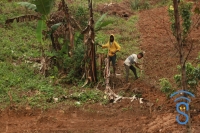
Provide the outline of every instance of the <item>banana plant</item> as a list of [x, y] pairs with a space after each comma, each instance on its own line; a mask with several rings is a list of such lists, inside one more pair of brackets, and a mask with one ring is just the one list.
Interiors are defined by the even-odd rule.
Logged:
[[113, 21], [111, 20], [103, 21], [104, 19], [107, 15], [107, 13], [106, 13], [102, 15], [97, 21], [94, 26], [95, 33], [96, 32], [97, 32], [103, 28], [104, 27], [108, 25], [113, 23]]
[[[35, 20], [37, 19], [38, 21], [36, 33], [37, 33], [37, 38], [40, 43], [43, 44], [43, 36], [42, 31], [46, 29], [46, 22], [48, 19], [48, 17], [53, 7], [54, 3], [55, 0], [32, 0], [32, 2], [31, 3], [27, 2], [18, 2], [18, 4], [25, 7], [30, 10], [32, 10], [39, 13], [40, 15], [40, 17], [36, 15], [32, 14], [28, 15], [16, 16], [18, 17], [11, 18], [6, 20], [5, 24], [9, 24], [14, 22], [15, 19], [18, 22], [23, 22], [29, 20], [27, 21]], [[55, 26], [52, 26], [52, 32], [56, 30], [60, 24], [55, 24]]]
[[[42, 31], [46, 29], [46, 23], [48, 16], [51, 11], [52, 7], [53, 9], [54, 0], [33, 0], [32, 3], [26, 2], [18, 2], [18, 4], [25, 7], [30, 10], [32, 10], [41, 14], [43, 16], [39, 19], [40, 18], [38, 16], [39, 22], [38, 20], [37, 33], [37, 38], [39, 42], [43, 42], [42, 39]], [[50, 34], [54, 32], [62, 23], [58, 23], [51, 26], [51, 33], [48, 34]]]
[[[20, 22], [25, 22], [35, 20], [39, 20], [40, 18], [41, 17], [37, 14], [38, 15], [32, 14], [26, 14], [24, 15], [16, 16], [12, 18], [8, 18], [5, 22], [6, 25], [10, 25], [8, 24], [15, 22], [13, 21]], [[19, 2], [16, 4], [18, 4], [25, 7], [27, 9], [32, 10], [37, 12], [37, 8], [36, 5], [28, 2]]]
[[43, 36], [42, 31], [46, 29], [47, 25], [46, 27], [46, 22], [48, 18], [48, 16], [50, 13], [53, 7], [54, 1], [55, 0], [33, 0], [33, 4], [37, 5], [36, 6], [37, 13], [38, 11], [42, 16], [40, 20], [38, 21], [37, 30], [37, 38], [40, 43], [43, 44], [43, 38], [42, 40]]
[[36, 11], [37, 13], [37, 9], [36, 5], [28, 2], [18, 2], [18, 4], [25, 7], [30, 10]]

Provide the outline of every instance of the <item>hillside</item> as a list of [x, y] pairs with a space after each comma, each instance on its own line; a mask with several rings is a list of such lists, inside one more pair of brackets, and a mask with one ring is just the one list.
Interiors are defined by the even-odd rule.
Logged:
[[[177, 67], [179, 64], [179, 57], [174, 45], [176, 41], [171, 32], [166, 3], [158, 3], [155, 1], [150, 1], [144, 6], [142, 10], [134, 10], [129, 1], [113, 0], [113, 4], [107, 1], [99, 1], [94, 4], [94, 15], [96, 20], [104, 13], [109, 12], [105, 20], [110, 20], [115, 21], [111, 24], [106, 26], [96, 34], [97, 39], [101, 44], [106, 43], [110, 34], [114, 33], [118, 42], [122, 45], [122, 50], [117, 56], [117, 71], [121, 76], [112, 77], [111, 82], [112, 88], [115, 93], [122, 96], [131, 97], [136, 94], [139, 97], [143, 98], [143, 104], [137, 100], [123, 99], [115, 103], [110, 102], [105, 97], [104, 91], [105, 87], [102, 76], [99, 83], [92, 87], [88, 86], [81, 88], [85, 80], [78, 80], [74, 78], [75, 82], [69, 83], [55, 76], [56, 70], [53, 71], [50, 76], [44, 77], [39, 71], [40, 64], [36, 60], [42, 56], [39, 50], [40, 46], [36, 39], [35, 31], [37, 23], [34, 21], [23, 23], [14, 23], [9, 26], [5, 26], [3, 22], [7, 19], [5, 16], [10, 13], [9, 17], [13, 17], [25, 13], [24, 9], [15, 4], [7, 2], [5, 4], [0, 2], [3, 7], [0, 11], [2, 14], [0, 17], [0, 42], [3, 47], [0, 51], [0, 75], [2, 78], [0, 81], [1, 85], [0, 96], [1, 107], [0, 114], [0, 132], [12, 133], [16, 132], [61, 133], [186, 133], [186, 126], [179, 125], [176, 120], [177, 113], [174, 98], [170, 99], [160, 89], [159, 79], [168, 78], [172, 83], [175, 88], [175, 82], [173, 78], [178, 72]], [[128, 84], [124, 80], [124, 69], [123, 62], [128, 55], [139, 52], [145, 50], [145, 55], [141, 62], [144, 70], [143, 73], [138, 71], [140, 78], [137, 80], [131, 80]], [[200, 129], [200, 89], [198, 86], [197, 93], [190, 104], [192, 127], [192, 133], [198, 133]], [[194, 42], [194, 46], [188, 60], [197, 66], [196, 59], [199, 55], [200, 49], [200, 29], [196, 28], [191, 33], [192, 41]], [[70, 10], [76, 9], [79, 1], [67, 0]], [[97, 54], [104, 54], [108, 51], [97, 48]], [[196, 21], [199, 16], [194, 16], [192, 21]], [[49, 45], [45, 45], [44, 48], [49, 50]], [[7, 9], [6, 6], [13, 7], [13, 9]], [[51, 43], [47, 39], [46, 44]], [[27, 12], [33, 13], [31, 10]], [[55, 98], [59, 99], [57, 102]]]

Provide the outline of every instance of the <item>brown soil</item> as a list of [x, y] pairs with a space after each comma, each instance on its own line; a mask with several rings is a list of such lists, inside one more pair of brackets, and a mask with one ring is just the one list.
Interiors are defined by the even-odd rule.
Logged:
[[[175, 44], [175, 39], [172, 35], [170, 28], [170, 24], [168, 16], [167, 8], [165, 7], [160, 7], [162, 8], [158, 8], [146, 11], [142, 11], [140, 14], [139, 27], [141, 35], [140, 42], [141, 40], [141, 49], [145, 51], [146, 51], [145, 58], [144, 62], [145, 74], [148, 75], [149, 82], [154, 85], [157, 85], [157, 80], [158, 82], [159, 78], [165, 78], [163, 77], [169, 78], [172, 82], [173, 75], [177, 74], [177, 67], [175, 66], [179, 65], [179, 56], [174, 46], [176, 43]], [[190, 36], [191, 36], [193, 43], [194, 41], [194, 46], [191, 53], [189, 57], [190, 62], [194, 62], [197, 56], [200, 49], [200, 30], [194, 28], [194, 29]], [[188, 46], [185, 46], [185, 49], [189, 50]], [[194, 21], [196, 21], [195, 18]]]
[[133, 15], [133, 12], [131, 10], [130, 3], [126, 1], [119, 4], [120, 3], [106, 3], [101, 5], [97, 5], [97, 9], [96, 7], [95, 11], [102, 13], [100, 14], [107, 13], [110, 15], [114, 15], [126, 18], [131, 17], [129, 16]]
[[[165, 7], [139, 12], [139, 18], [138, 27], [141, 33], [140, 38], [141, 49], [145, 51], [144, 66], [145, 74], [149, 78], [141, 78], [135, 81], [132, 81], [129, 86], [123, 82], [123, 77], [118, 77], [111, 80], [116, 83], [113, 90], [117, 93], [121, 91], [130, 92], [136, 91], [142, 94], [142, 98], [144, 98], [144, 103], [140, 104], [136, 99], [132, 102], [129, 100], [122, 100], [117, 103], [111, 103], [106, 105], [102, 105], [98, 103], [87, 105], [81, 108], [71, 107], [63, 105], [56, 109], [52, 109], [44, 111], [39, 109], [21, 108], [13, 107], [0, 111], [0, 132], [5, 133], [49, 133], [184, 133], [187, 126], [182, 126], [177, 123], [175, 119], [177, 114], [175, 107], [176, 103], [171, 99], [167, 99], [165, 95], [158, 90], [158, 79], [165, 77], [172, 79], [172, 76], [177, 73], [176, 66], [178, 63], [179, 59], [176, 51], [173, 45], [175, 41], [170, 32], [166, 6]], [[199, 92], [194, 99], [192, 99], [191, 105], [192, 129], [193, 133], [198, 133], [200, 129], [200, 105]], [[195, 43], [194, 49], [189, 59], [193, 61], [200, 49], [200, 33], [197, 29], [192, 33], [192, 37]], [[111, 14], [117, 11], [133, 14], [128, 6], [124, 8], [116, 9], [111, 7], [109, 10]], [[121, 72], [123, 68], [123, 61], [118, 61], [119, 72]], [[104, 11], [104, 5], [99, 5], [97, 9]], [[152, 103], [154, 104], [150, 109], [148, 103]], [[125, 3], [119, 5], [124, 7]]]

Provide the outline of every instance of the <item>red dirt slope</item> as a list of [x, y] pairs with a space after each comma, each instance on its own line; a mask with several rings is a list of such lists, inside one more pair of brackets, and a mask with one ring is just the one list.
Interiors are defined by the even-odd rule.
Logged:
[[[145, 58], [144, 66], [145, 70], [145, 74], [148, 75], [148, 79], [150, 84], [157, 85], [160, 78], [170, 78], [172, 82], [173, 75], [177, 74], [177, 65], [179, 65], [179, 56], [174, 46], [176, 44], [175, 39], [172, 35], [170, 28], [170, 24], [167, 9], [167, 7], [160, 7], [162, 8], [158, 8], [146, 11], [142, 11], [140, 14], [139, 21], [139, 27], [141, 35], [140, 41], [141, 47], [142, 50], [146, 51]], [[200, 52], [200, 29], [198, 29], [194, 28], [194, 31], [190, 34], [191, 38], [194, 43], [194, 47], [193, 47], [191, 55], [190, 54], [189, 59], [192, 63], [198, 56], [198, 52]], [[193, 21], [196, 22], [195, 18]]]

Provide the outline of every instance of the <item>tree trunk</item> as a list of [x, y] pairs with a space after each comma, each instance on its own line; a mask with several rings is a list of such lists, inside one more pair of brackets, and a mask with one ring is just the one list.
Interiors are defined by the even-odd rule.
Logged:
[[[64, 36], [65, 36], [64, 38], [65, 42], [67, 41], [66, 38], [68, 38], [70, 42], [70, 45], [66, 44], [68, 48], [68, 55], [69, 57], [73, 55], [72, 54], [74, 49], [74, 29], [71, 24], [69, 11], [68, 8], [67, 3], [66, 5], [65, 0], [62, 0], [63, 9], [62, 10], [64, 11], [65, 15], [65, 24], [66, 22], [65, 27], [65, 31], [66, 29]], [[69, 33], [70, 34], [67, 34], [67, 30]]]
[[94, 31], [94, 24], [93, 15], [92, 0], [90, 0], [89, 6], [90, 10], [90, 22], [91, 26], [90, 24], [89, 38], [91, 38], [90, 40], [90, 44], [88, 45], [91, 45], [91, 54], [89, 55], [91, 60], [90, 61], [90, 71], [91, 75], [90, 75], [92, 79], [92, 82], [97, 82], [96, 66], [96, 62], [95, 57], [96, 56], [94, 40], [95, 36]]
[[[173, 0], [174, 8], [175, 24], [175, 32], [178, 48], [177, 46], [180, 58], [181, 72], [181, 84], [182, 90], [187, 91], [187, 86], [186, 73], [185, 60], [184, 53], [183, 44], [183, 40], [181, 39], [181, 35], [180, 20], [178, 6], [178, 2], [177, 0]], [[191, 123], [190, 116], [190, 112], [189, 110], [187, 111], [186, 112], [189, 118], [189, 120], [186, 127], [187, 127], [187, 132], [190, 133], [191, 133]], [[184, 94], [185, 97], [187, 97], [187, 94]], [[185, 102], [189, 104], [187, 100]]]
[[[93, 15], [92, 0], [88, 0], [88, 4], [90, 12], [90, 16], [89, 20], [88, 25], [82, 33], [86, 35], [85, 36], [84, 38], [87, 40], [85, 40], [85, 44], [87, 49], [86, 51], [85, 62], [86, 60], [85, 69], [86, 79], [90, 81], [91, 82], [97, 82], [97, 78], [96, 65], [96, 59], [95, 61], [96, 53], [94, 41], [95, 36], [94, 31], [94, 24]], [[87, 34], [87, 38], [86, 36]]]

